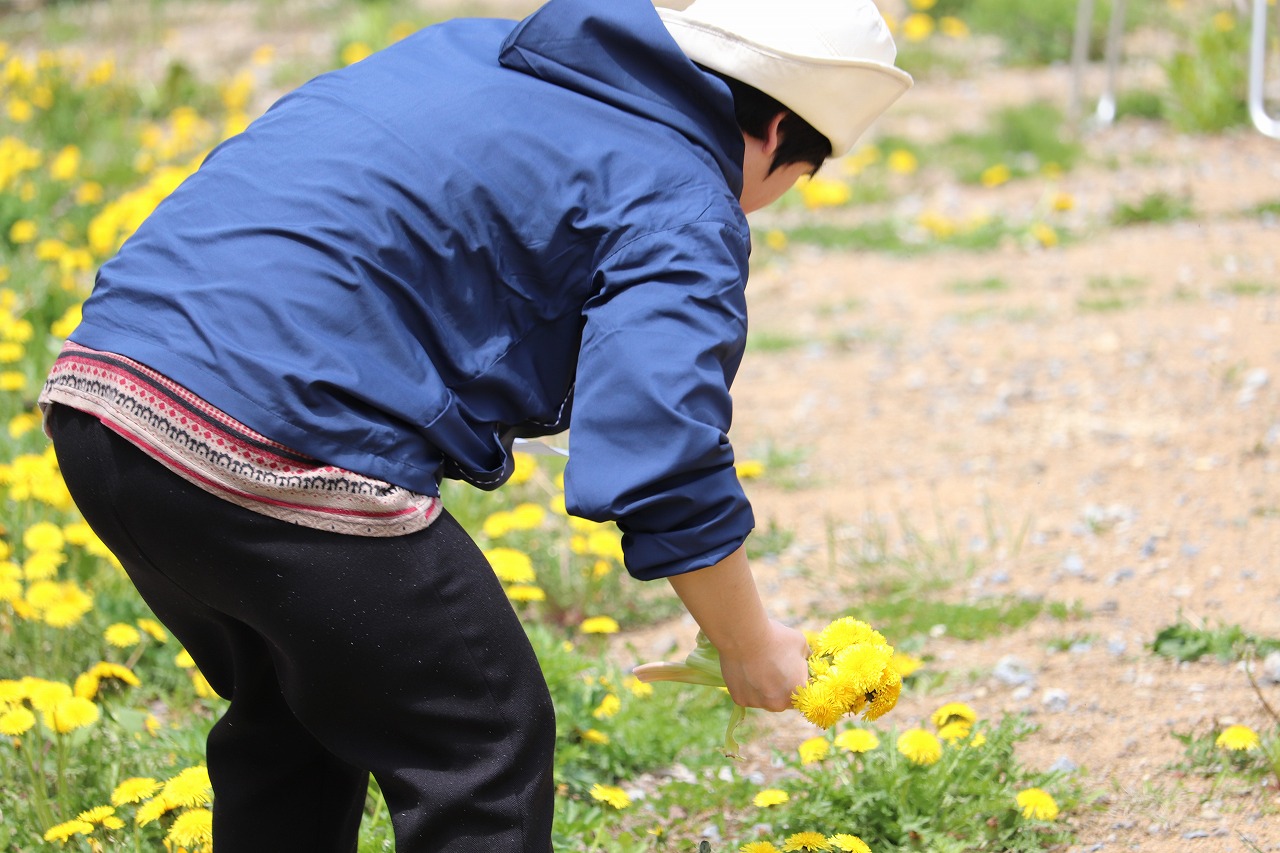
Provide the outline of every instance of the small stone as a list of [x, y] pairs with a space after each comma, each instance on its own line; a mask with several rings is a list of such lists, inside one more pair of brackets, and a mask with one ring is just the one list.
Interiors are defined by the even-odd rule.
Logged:
[[1182, 838], [1188, 840], [1201, 839], [1210, 837], [1210, 833], [1203, 830], [1194, 830], [1183, 833]]
[[721, 834], [719, 828], [713, 824], [708, 824], [701, 829], [700, 837], [711, 841], [721, 841]]
[[1085, 566], [1083, 558], [1073, 553], [1068, 555], [1063, 561], [1060, 568], [1068, 575], [1077, 576], [1083, 574]]
[[1030, 698], [1034, 692], [1034, 688], [1030, 685], [1024, 685], [1017, 688], [1011, 693], [1011, 697], [1016, 701], [1024, 701]]
[[1009, 686], [1020, 686], [1034, 683], [1035, 677], [1026, 663], [1014, 656], [1005, 656], [999, 660], [993, 670], [993, 676], [1002, 683]]
[[1064, 690], [1057, 688], [1050, 688], [1043, 693], [1041, 701], [1044, 706], [1051, 712], [1063, 712], [1067, 710], [1069, 706], [1069, 694]]
[[1057, 758], [1048, 768], [1048, 772], [1068, 774], [1072, 773], [1079, 769], [1079, 765], [1068, 757], [1064, 755]]
[[1085, 640], [1080, 640], [1072, 643], [1068, 650], [1072, 654], [1080, 655], [1085, 654], [1092, 650], [1093, 646], [1092, 642]]
[[1127, 650], [1127, 642], [1121, 638], [1113, 638], [1108, 640], [1107, 647], [1108, 652], [1114, 656], [1119, 656], [1124, 654]]
[[1280, 651], [1269, 653], [1265, 658], [1262, 665], [1262, 680], [1272, 684], [1280, 684]]

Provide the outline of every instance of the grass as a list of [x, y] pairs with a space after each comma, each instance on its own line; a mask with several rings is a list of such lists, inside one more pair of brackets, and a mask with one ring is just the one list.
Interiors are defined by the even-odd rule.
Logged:
[[1110, 218], [1111, 224], [1120, 227], [1142, 224], [1162, 224], [1190, 218], [1195, 215], [1189, 198], [1164, 191], [1157, 191], [1148, 194], [1135, 202], [1122, 202], [1115, 207]]
[[1264, 656], [1273, 651], [1280, 651], [1280, 638], [1266, 637], [1245, 632], [1239, 625], [1224, 625], [1213, 627], [1181, 621], [1161, 629], [1156, 635], [1151, 647], [1155, 654], [1184, 662], [1195, 661], [1210, 655], [1221, 661], [1239, 661], [1247, 658]]
[[936, 159], [950, 167], [961, 181], [977, 184], [989, 179], [992, 166], [1003, 166], [1007, 171], [1007, 180], [1035, 175], [1048, 167], [1067, 172], [1078, 163], [1084, 154], [1083, 145], [1066, 130], [1064, 117], [1057, 105], [1044, 101], [1035, 101], [1024, 105], [1003, 108], [993, 115], [987, 128], [982, 131], [955, 134], [940, 144]]
[[1149, 285], [1143, 279], [1130, 276], [1119, 277], [1103, 276], [1092, 276], [1086, 283], [1086, 294], [1078, 298], [1076, 304], [1081, 311], [1096, 313], [1107, 313], [1125, 310], [1140, 304], [1142, 291]]
[[1000, 275], [992, 275], [976, 280], [961, 280], [950, 283], [945, 287], [948, 292], [959, 295], [967, 295], [1001, 293], [1008, 292], [1011, 288], [1009, 282]]

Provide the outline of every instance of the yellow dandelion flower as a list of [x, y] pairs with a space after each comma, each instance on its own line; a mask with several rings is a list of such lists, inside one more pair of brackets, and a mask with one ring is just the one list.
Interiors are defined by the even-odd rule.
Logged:
[[980, 177], [980, 181], [984, 187], [993, 188], [1008, 182], [1011, 177], [1011, 171], [1008, 166], [1002, 163], [998, 163], [989, 167], [982, 172]]
[[612, 573], [613, 569], [612, 563], [607, 559], [596, 559], [591, 568], [590, 573], [594, 579], [600, 579], [605, 577]]
[[608, 616], [593, 616], [583, 620], [578, 630], [588, 634], [611, 634], [616, 633], [621, 629], [616, 620]]
[[845, 205], [852, 199], [851, 188], [844, 182], [816, 176], [812, 177], [802, 177], [795, 185], [806, 207], [815, 209]]
[[63, 529], [49, 521], [38, 521], [22, 532], [22, 544], [27, 547], [28, 551], [61, 551], [67, 539], [63, 536]]
[[82, 697], [73, 695], [61, 700], [50, 709], [43, 712], [43, 720], [46, 726], [55, 732], [63, 734], [88, 726], [97, 721], [100, 715], [99, 708], [91, 701]]
[[[785, 232], [780, 229], [775, 228], [767, 230], [764, 236], [765, 245], [771, 250], [777, 252], [783, 251], [787, 248], [789, 241]], [[741, 467], [739, 471], [741, 476]]]
[[20, 703], [27, 698], [27, 690], [26, 685], [19, 681], [11, 679], [0, 679], [0, 705], [10, 704], [15, 705]]
[[939, 19], [938, 24], [940, 32], [949, 39], [962, 40], [969, 38], [970, 34], [970, 29], [964, 21], [957, 17], [953, 16], [944, 16]]
[[763, 462], [751, 459], [748, 459], [739, 461], [734, 465], [739, 479], [753, 479], [758, 478], [765, 473], [765, 466]]
[[915, 728], [902, 733], [897, 740], [897, 749], [914, 764], [921, 765], [929, 765], [938, 761], [942, 754], [942, 744], [936, 736], [923, 729]]
[[916, 672], [924, 666], [924, 660], [895, 650], [895, 652], [890, 662], [890, 667], [897, 672], [899, 676], [905, 679]]
[[902, 21], [902, 34], [907, 41], [918, 42], [928, 39], [935, 32], [936, 23], [930, 15], [918, 12], [909, 15]]
[[212, 844], [212, 812], [204, 807], [185, 811], [175, 819], [166, 837], [172, 843], [186, 847], [202, 847]]
[[110, 797], [111, 803], [116, 806], [140, 802], [152, 796], [162, 786], [156, 779], [145, 777], [131, 777], [120, 782], [113, 790]]
[[512, 515], [509, 511], [501, 510], [488, 515], [482, 525], [482, 531], [487, 538], [494, 539], [500, 539], [509, 533], [512, 529]]
[[887, 645], [885, 638], [867, 623], [852, 617], [843, 617], [830, 623], [817, 635], [813, 649], [814, 654], [833, 654], [847, 647], [857, 644]]
[[511, 511], [511, 525], [514, 530], [535, 530], [543, 524], [548, 513], [541, 505], [525, 502], [517, 505]]
[[841, 732], [834, 738], [834, 744], [838, 747], [852, 753], [863, 753], [876, 749], [879, 745], [879, 739], [873, 732], [863, 729], [854, 728]]
[[126, 824], [118, 817], [113, 815], [107, 817], [102, 820], [101, 825], [108, 830], [117, 830], [123, 828]]
[[85, 811], [77, 815], [77, 819], [92, 823], [101, 823], [107, 818], [114, 815], [115, 811], [114, 807], [107, 805], [101, 805]]
[[104, 189], [102, 185], [95, 181], [86, 181], [77, 187], [74, 197], [76, 204], [83, 206], [96, 205], [102, 202], [104, 195]]
[[945, 703], [931, 714], [931, 720], [935, 727], [940, 729], [951, 723], [961, 722], [971, 726], [977, 721], [978, 715], [972, 707], [964, 703], [959, 702]]
[[50, 827], [43, 835], [44, 841], [66, 841], [77, 835], [90, 835], [94, 830], [93, 824], [78, 819], [74, 819]]
[[109, 644], [118, 648], [130, 648], [139, 644], [142, 639], [141, 632], [133, 626], [125, 623], [113, 623], [104, 632], [104, 638]]
[[44, 609], [43, 620], [48, 625], [59, 628], [68, 627], [76, 623], [93, 608], [93, 599], [73, 582], [65, 582], [58, 585], [60, 589], [59, 599]]
[[9, 233], [9, 240], [13, 243], [17, 245], [27, 244], [35, 241], [39, 233], [38, 227], [34, 221], [26, 219], [19, 219], [12, 224]]
[[1052, 248], [1058, 245], [1060, 241], [1057, 231], [1052, 227], [1044, 223], [1036, 223], [1031, 226], [1030, 231], [1031, 236], [1044, 248]]
[[18, 706], [0, 714], [0, 735], [8, 737], [14, 737], [24, 734], [35, 725], [36, 717], [31, 711], [24, 707]]
[[175, 656], [174, 661], [175, 665], [184, 669], [190, 669], [195, 667], [194, 661], [188, 651], [183, 649]]
[[830, 742], [823, 736], [808, 738], [800, 744], [798, 748], [799, 757], [803, 765], [808, 765], [816, 763], [826, 758], [830, 748]]
[[157, 820], [170, 810], [176, 806], [170, 804], [160, 796], [141, 804], [135, 814], [135, 821], [138, 826], [144, 826]]
[[38, 414], [30, 412], [24, 412], [18, 414], [11, 418], [7, 426], [7, 430], [10, 437], [15, 439], [32, 432], [36, 430], [40, 423], [40, 418]]
[[765, 808], [786, 803], [790, 798], [788, 793], [780, 789], [764, 789], [756, 793], [753, 799], [753, 805], [760, 808]]
[[1236, 19], [1233, 13], [1226, 11], [1218, 11], [1212, 18], [1212, 23], [1215, 30], [1219, 32], [1228, 32], [1233, 31], [1236, 27]]
[[642, 681], [634, 676], [629, 676], [623, 680], [623, 685], [635, 696], [643, 698], [652, 696], [654, 693], [653, 685]]
[[354, 41], [343, 47], [340, 53], [340, 61], [343, 66], [348, 66], [356, 63], [372, 55], [373, 51], [371, 47], [365, 43], [360, 41]]
[[822, 729], [830, 728], [847, 712], [848, 704], [837, 696], [829, 679], [821, 678], [810, 681], [798, 688], [792, 696], [792, 704], [808, 720], [816, 726]]
[[917, 11], [927, 11], [933, 8], [936, 4], [936, 0], [910, 0], [910, 4], [911, 8]]
[[893, 654], [893, 649], [885, 643], [874, 644], [858, 643], [841, 649], [834, 657], [832, 676], [841, 687], [855, 694], [864, 695], [871, 692], [882, 680]]
[[764, 841], [747, 842], [740, 847], [738, 853], [780, 853], [777, 847], [770, 842]]
[[884, 679], [868, 696], [868, 700], [863, 719], [870, 721], [877, 720], [896, 706], [902, 689], [902, 678], [898, 673], [890, 668], [886, 670]]
[[52, 709], [60, 702], [72, 696], [73, 692], [71, 686], [64, 683], [29, 677], [24, 677], [23, 681], [25, 692], [25, 696], [36, 710], [44, 712]]
[[132, 686], [140, 686], [141, 681], [132, 670], [121, 664], [102, 661], [89, 668], [88, 673], [98, 678], [111, 678]]
[[23, 563], [22, 569], [24, 577], [29, 581], [48, 580], [56, 576], [60, 567], [66, 562], [66, 556], [60, 551], [36, 551], [26, 558]]
[[806, 831], [790, 835], [786, 840], [782, 849], [786, 853], [792, 853], [792, 851], [800, 851], [804, 853], [818, 853], [818, 851], [830, 851], [832, 847], [825, 836], [816, 832]]
[[144, 721], [144, 726], [149, 734], [154, 737], [158, 734], [162, 726], [161, 721], [153, 714], [148, 714]]
[[144, 632], [157, 642], [165, 644], [168, 640], [168, 634], [162, 625], [154, 620], [146, 618], [138, 619], [136, 625]]
[[532, 455], [517, 451], [512, 457], [513, 465], [513, 472], [507, 483], [517, 485], [530, 481], [538, 471], [538, 463]]
[[70, 181], [78, 175], [82, 159], [80, 148], [74, 145], [66, 145], [54, 157], [49, 166], [50, 175], [55, 181], [64, 182]]
[[610, 741], [609, 736], [605, 733], [598, 730], [589, 728], [581, 732], [581, 738], [584, 742], [602, 745], [607, 745]]
[[209, 699], [217, 698], [218, 694], [204, 675], [197, 669], [192, 671], [191, 676], [193, 687], [198, 698]]
[[1051, 208], [1056, 212], [1063, 212], [1071, 210], [1075, 207], [1075, 199], [1070, 193], [1062, 192], [1057, 192], [1053, 194], [1050, 202]]
[[608, 786], [597, 783], [592, 786], [589, 793], [592, 798], [620, 810], [628, 807], [631, 803], [630, 797], [621, 788], [614, 786]]
[[830, 836], [828, 840], [834, 849], [848, 853], [870, 853], [870, 848], [862, 839], [854, 835], [841, 833]]
[[546, 600], [546, 594], [544, 590], [539, 587], [531, 585], [514, 585], [506, 588], [506, 593], [509, 599], [515, 602], [538, 602]]
[[969, 723], [962, 721], [954, 721], [941, 726], [938, 731], [938, 737], [949, 744], [956, 745], [961, 741], [967, 739], [971, 733], [972, 727]]
[[1039, 788], [1030, 788], [1019, 792], [1016, 796], [1016, 802], [1024, 817], [1039, 820], [1053, 821], [1059, 813], [1058, 806], [1050, 794]]
[[1222, 731], [1215, 740], [1215, 745], [1219, 748], [1235, 751], [1247, 751], [1257, 748], [1260, 743], [1259, 735], [1249, 727], [1242, 725], [1231, 725]]
[[499, 547], [484, 551], [484, 555], [493, 568], [499, 579], [505, 583], [520, 584], [533, 582], [536, 578], [531, 559], [527, 554], [512, 548]]
[[166, 781], [160, 795], [166, 802], [178, 806], [190, 808], [208, 805], [212, 797], [211, 786], [207, 769], [203, 764], [188, 768]]
[[611, 693], [606, 695], [597, 708], [592, 711], [592, 716], [597, 719], [609, 719], [616, 715], [621, 709], [621, 701], [617, 695]]
[[91, 700], [95, 698], [98, 692], [100, 685], [100, 678], [89, 672], [79, 674], [75, 680], [73, 687], [73, 695], [83, 698]]

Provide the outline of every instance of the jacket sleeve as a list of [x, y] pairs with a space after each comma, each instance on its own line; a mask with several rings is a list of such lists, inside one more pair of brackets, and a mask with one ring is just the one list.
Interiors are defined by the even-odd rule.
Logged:
[[704, 568], [735, 551], [755, 525], [751, 509], [737, 477], [728, 432], [731, 420], [730, 386], [745, 348], [748, 237], [737, 225], [721, 222], [699, 222], [639, 238], [615, 251], [597, 268], [594, 295], [587, 304], [570, 433], [570, 461], [566, 473], [566, 504], [571, 513], [598, 521], [615, 520], [622, 531], [626, 568], [635, 577], [644, 581]]

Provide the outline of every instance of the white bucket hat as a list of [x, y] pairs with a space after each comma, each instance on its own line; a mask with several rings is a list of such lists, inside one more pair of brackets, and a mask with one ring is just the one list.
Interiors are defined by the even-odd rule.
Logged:
[[747, 84], [775, 98], [830, 139], [835, 157], [847, 153], [870, 125], [914, 83], [910, 75], [894, 66], [897, 51], [886, 24], [873, 0], [694, 0], [690, 3], [656, 0], [664, 5], [684, 5], [685, 9], [658, 8], [659, 15], [674, 40], [691, 60]]

